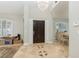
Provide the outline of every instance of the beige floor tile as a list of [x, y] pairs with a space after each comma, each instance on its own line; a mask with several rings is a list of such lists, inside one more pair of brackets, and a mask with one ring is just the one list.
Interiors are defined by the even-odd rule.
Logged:
[[47, 44], [43, 43], [37, 43], [39, 44], [35, 44], [26, 46], [27, 45], [22, 46], [19, 50], [14, 56], [14, 58], [34, 58], [32, 57], [37, 58], [44, 58], [42, 57], [47, 58], [51, 58], [55, 57], [53, 58], [57, 57], [55, 58], [60, 57], [58, 58], [63, 57], [68, 57], [68, 46], [60, 44], [60, 43]]

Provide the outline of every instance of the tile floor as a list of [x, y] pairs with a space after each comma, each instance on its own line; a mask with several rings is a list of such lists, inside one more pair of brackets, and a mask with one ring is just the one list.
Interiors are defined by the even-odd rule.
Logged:
[[68, 57], [68, 46], [60, 44], [61, 43], [55, 43], [51, 44], [45, 43], [39, 43], [37, 44], [30, 45], [26, 46], [28, 45], [23, 45], [13, 57], [16, 58], [63, 58], [66, 57], [64, 58]]

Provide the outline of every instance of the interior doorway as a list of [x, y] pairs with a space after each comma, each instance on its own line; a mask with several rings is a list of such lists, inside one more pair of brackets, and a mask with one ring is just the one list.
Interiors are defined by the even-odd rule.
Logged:
[[44, 43], [45, 41], [45, 21], [35, 20], [33, 20], [33, 43]]

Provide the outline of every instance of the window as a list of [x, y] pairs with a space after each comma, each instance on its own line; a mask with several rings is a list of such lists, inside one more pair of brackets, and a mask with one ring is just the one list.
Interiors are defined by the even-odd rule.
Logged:
[[56, 24], [56, 28], [59, 32], [63, 32], [68, 31], [68, 27], [67, 23], [63, 22], [57, 22]]
[[4, 19], [0, 19], [0, 37], [10, 35], [12, 35], [12, 28], [13, 28], [12, 24], [12, 20]]

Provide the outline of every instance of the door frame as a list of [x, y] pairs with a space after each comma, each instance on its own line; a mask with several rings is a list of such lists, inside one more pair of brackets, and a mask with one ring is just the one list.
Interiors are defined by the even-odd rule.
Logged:
[[49, 19], [50, 20], [46, 19], [34, 19], [30, 18], [32, 19], [24, 20], [24, 45], [34, 44], [33, 43], [33, 20], [40, 20], [38, 21], [44, 20], [45, 22], [45, 43], [53, 43], [54, 36], [53, 33], [53, 26], [52, 28], [53, 24], [53, 20]]

